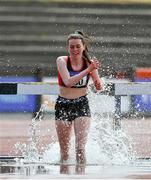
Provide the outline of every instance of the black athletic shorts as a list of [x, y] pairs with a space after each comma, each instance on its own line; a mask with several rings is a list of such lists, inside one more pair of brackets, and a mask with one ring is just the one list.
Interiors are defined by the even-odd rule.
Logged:
[[91, 117], [91, 115], [89, 105], [88, 98], [86, 96], [82, 96], [76, 99], [68, 99], [58, 96], [57, 101], [56, 99], [55, 110], [55, 120], [73, 121], [76, 118], [85, 116], [90, 117]]

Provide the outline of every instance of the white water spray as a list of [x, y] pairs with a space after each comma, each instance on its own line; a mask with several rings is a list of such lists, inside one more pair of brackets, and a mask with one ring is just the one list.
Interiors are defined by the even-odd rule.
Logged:
[[43, 104], [38, 112], [37, 112], [35, 117], [31, 120], [31, 125], [30, 123], [29, 128], [28, 135], [29, 133], [28, 143], [21, 143], [19, 142], [15, 144], [16, 152], [17, 153], [21, 153], [23, 158], [24, 158], [24, 162], [38, 162], [42, 158], [41, 155], [38, 150], [38, 146], [41, 135], [40, 134], [40, 125], [43, 117], [43, 113], [45, 108], [47, 104], [46, 102], [45, 104]]
[[[121, 130], [113, 130], [113, 116], [114, 112], [110, 113], [106, 113], [104, 116], [104, 108], [108, 107], [109, 109], [110, 103], [110, 98], [114, 97], [104, 96], [104, 97], [90, 91], [88, 95], [91, 110], [92, 114], [92, 121], [87, 143], [86, 150], [87, 164], [111, 165], [119, 165], [128, 164], [133, 159], [133, 155], [131, 153], [131, 143], [129, 137]], [[60, 158], [59, 146], [58, 142], [54, 142], [45, 146], [42, 153], [39, 153], [37, 146], [38, 146], [40, 136], [40, 125], [42, 121], [43, 112], [48, 103], [43, 104], [40, 109], [40, 110], [32, 120], [29, 130], [29, 143], [25, 144], [17, 143], [15, 146], [17, 150], [21, 152], [24, 158], [24, 162], [37, 162], [50, 163], [55, 164], [59, 162]], [[70, 158], [69, 163], [75, 163], [74, 138], [73, 136], [71, 142], [71, 147]]]

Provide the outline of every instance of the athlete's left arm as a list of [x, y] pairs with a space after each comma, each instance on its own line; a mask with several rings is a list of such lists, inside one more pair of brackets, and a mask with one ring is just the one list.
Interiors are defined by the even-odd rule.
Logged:
[[97, 91], [98, 90], [103, 90], [103, 86], [102, 81], [100, 77], [97, 69], [93, 70], [90, 74], [90, 75], [93, 81], [94, 85]]

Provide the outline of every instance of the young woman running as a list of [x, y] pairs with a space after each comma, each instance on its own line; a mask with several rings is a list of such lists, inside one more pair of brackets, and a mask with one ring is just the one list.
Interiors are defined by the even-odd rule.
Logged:
[[70, 142], [72, 130], [72, 126], [74, 129], [75, 138], [75, 142], [76, 162], [79, 164], [85, 164], [86, 162], [85, 151], [85, 147], [89, 130], [91, 118], [91, 114], [88, 101], [87, 94], [87, 88], [90, 77], [92, 78], [96, 90], [101, 90], [101, 80], [98, 74], [99, 61], [95, 59], [89, 59], [88, 54], [87, 56], [88, 50], [87, 43], [89, 38], [79, 31], [77, 31], [74, 33], [69, 35], [67, 40], [68, 44], [68, 50], [69, 56], [61, 56], [57, 58], [58, 77], [59, 91], [59, 95], [56, 101], [55, 108], [55, 119], [56, 127], [60, 148], [61, 162], [63, 163], [67, 161], [69, 157]]

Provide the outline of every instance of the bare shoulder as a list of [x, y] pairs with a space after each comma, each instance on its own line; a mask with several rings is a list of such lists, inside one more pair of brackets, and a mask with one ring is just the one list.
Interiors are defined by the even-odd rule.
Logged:
[[57, 59], [57, 66], [60, 68], [65, 67], [67, 63], [66, 64], [67, 60], [66, 62], [67, 56], [59, 56]]
[[67, 58], [67, 56], [59, 56], [57, 59], [57, 63], [61, 62], [65, 62]]

